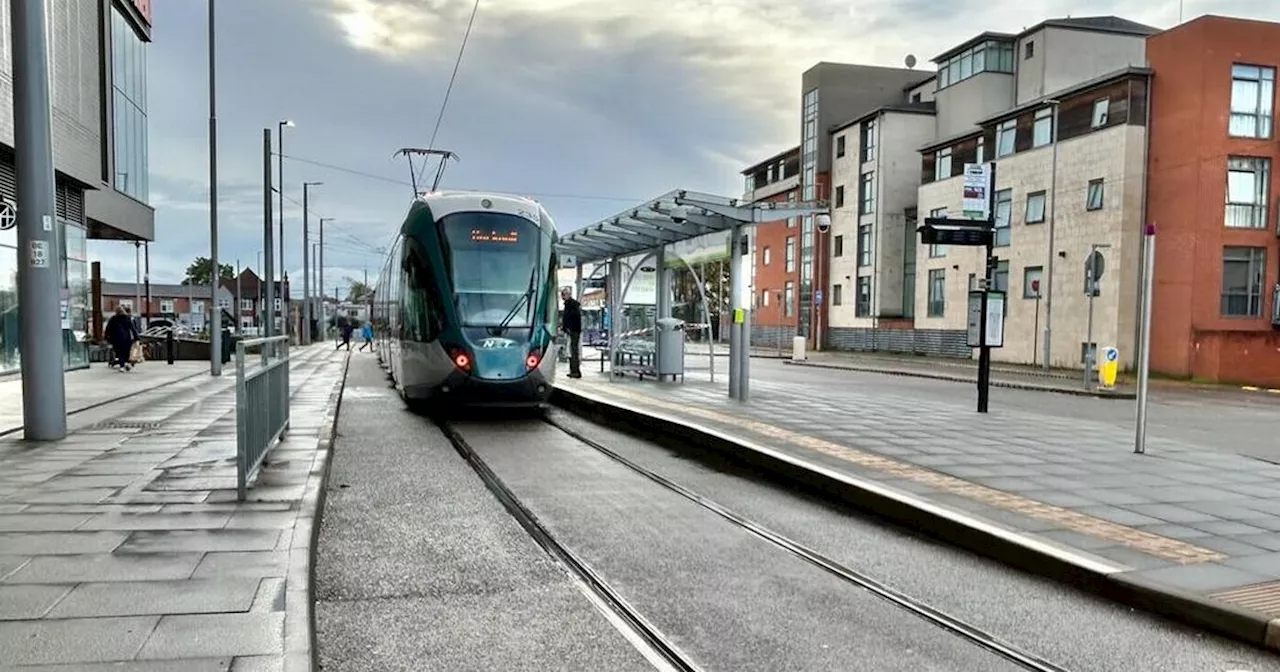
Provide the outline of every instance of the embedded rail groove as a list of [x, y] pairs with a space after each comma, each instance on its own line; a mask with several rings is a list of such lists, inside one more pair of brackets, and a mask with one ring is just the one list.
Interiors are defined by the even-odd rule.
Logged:
[[892, 588], [863, 573], [859, 572], [825, 556], [820, 553], [765, 527], [634, 462], [549, 416], [544, 416], [543, 420], [578, 441], [642, 476], [712, 512], [736, 526], [839, 578], [862, 588], [898, 607], [930, 623], [1024, 668], [1038, 672], [1070, 672], [1066, 669], [1000, 639], [994, 635]]
[[593, 604], [610, 616], [612, 623], [626, 634], [628, 639], [655, 667], [682, 672], [703, 672], [700, 667], [613, 589], [599, 574], [552, 535], [457, 431], [445, 420], [436, 423], [456, 450], [477, 473], [486, 486], [542, 549], [566, 571], [592, 599]]

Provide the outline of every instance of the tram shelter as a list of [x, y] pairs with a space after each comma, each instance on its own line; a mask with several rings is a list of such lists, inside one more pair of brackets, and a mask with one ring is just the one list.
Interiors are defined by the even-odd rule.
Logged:
[[[576, 292], [581, 297], [584, 265], [603, 264], [607, 267], [605, 296], [611, 318], [608, 325], [609, 379], [614, 380], [618, 359], [616, 348], [619, 342], [624, 299], [633, 280], [651, 258], [656, 271], [656, 317], [672, 317], [672, 289], [667, 257], [672, 245], [715, 233], [729, 232], [731, 319], [729, 338], [729, 397], [743, 402], [748, 398], [751, 321], [751, 302], [744, 299], [749, 270], [742, 267], [751, 227], [760, 223], [830, 213], [826, 202], [742, 203], [737, 199], [678, 189], [560, 237], [557, 250], [565, 266], [576, 266]], [[706, 311], [706, 289], [704, 279], [694, 275]], [[623, 259], [642, 255], [641, 261], [624, 270]], [[659, 350], [656, 355], [660, 362], [663, 353]], [[661, 348], [661, 339], [656, 339], [656, 347]]]

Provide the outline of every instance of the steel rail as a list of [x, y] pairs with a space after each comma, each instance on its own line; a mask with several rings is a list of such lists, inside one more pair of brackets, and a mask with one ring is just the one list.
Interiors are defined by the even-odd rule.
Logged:
[[780, 548], [846, 581], [862, 587], [873, 594], [935, 625], [996, 654], [1024, 668], [1038, 672], [1068, 672], [1067, 668], [1059, 666], [1003, 640], [984, 630], [907, 595], [763, 526], [636, 463], [549, 416], [544, 416], [543, 420], [578, 441], [665, 488], [716, 514], [735, 525]]
[[549, 555], [588, 592], [596, 606], [604, 610], [616, 627], [625, 628], [624, 635], [656, 667], [684, 672], [703, 672], [700, 667], [622, 597], [584, 561], [557, 540], [477, 453], [455, 428], [444, 420], [436, 423], [456, 450], [478, 474], [486, 486], [542, 549]]

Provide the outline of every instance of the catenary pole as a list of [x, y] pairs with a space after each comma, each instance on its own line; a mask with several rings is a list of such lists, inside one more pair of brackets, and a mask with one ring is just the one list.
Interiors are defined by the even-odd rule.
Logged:
[[17, 225], [18, 253], [19, 342], [23, 396], [24, 439], [38, 441], [60, 440], [67, 434], [59, 269], [54, 194], [55, 184], [51, 132], [51, 107], [48, 56], [46, 4], [43, 0], [10, 0], [14, 127], [14, 144], [16, 152], [18, 215]]

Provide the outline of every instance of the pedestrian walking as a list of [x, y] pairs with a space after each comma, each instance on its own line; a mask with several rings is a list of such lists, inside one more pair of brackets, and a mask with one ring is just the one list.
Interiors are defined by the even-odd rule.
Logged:
[[572, 297], [571, 288], [565, 287], [560, 293], [564, 303], [563, 316], [561, 328], [569, 337], [569, 357], [570, 371], [567, 377], [574, 378], [581, 378], [580, 365], [580, 338], [582, 325], [581, 308], [580, 303]]
[[341, 339], [335, 350], [341, 349], [345, 346], [348, 351], [350, 350], [350, 340], [354, 330], [350, 320], [346, 319], [343, 319], [340, 325], [340, 331]]
[[373, 349], [373, 329], [370, 321], [366, 320], [362, 325], [361, 334], [363, 341], [357, 351], [363, 351], [367, 345], [372, 353]]
[[112, 367], [118, 366], [121, 371], [129, 371], [132, 367], [131, 356], [133, 347], [139, 336], [135, 325], [127, 310], [122, 306], [118, 306], [113, 316], [109, 319], [105, 329], [106, 338], [113, 348], [113, 354]]

